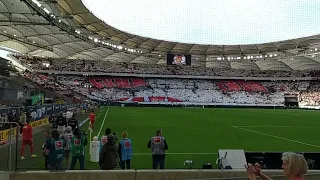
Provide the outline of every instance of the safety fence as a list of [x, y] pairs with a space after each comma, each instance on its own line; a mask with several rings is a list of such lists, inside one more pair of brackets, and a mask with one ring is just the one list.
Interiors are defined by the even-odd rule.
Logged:
[[[45, 125], [49, 123], [49, 121], [48, 117], [53, 114], [58, 114], [61, 112], [72, 111], [77, 109], [79, 110], [81, 106], [80, 104], [49, 104], [51, 105], [46, 105], [30, 106], [26, 107], [26, 109], [30, 115], [31, 121], [32, 121], [30, 124], [33, 128]], [[2, 120], [1, 122], [16, 122], [21, 113], [21, 111], [19, 107], [11, 107], [13, 108], [0, 109], [0, 113]], [[15, 125], [15, 123], [11, 130], [8, 123], [3, 123], [1, 124], [0, 125], [0, 145], [6, 144], [8, 141], [9, 137], [14, 136], [17, 134], [17, 129]]]

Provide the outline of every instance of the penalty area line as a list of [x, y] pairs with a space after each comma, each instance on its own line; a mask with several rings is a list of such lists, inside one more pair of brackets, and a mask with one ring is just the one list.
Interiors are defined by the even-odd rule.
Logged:
[[277, 139], [281, 139], [282, 140], [291, 142], [304, 145], [312, 147], [320, 148], [320, 146], [312, 144], [306, 143], [299, 141], [294, 140], [282, 137], [269, 134], [256, 131], [243, 128], [236, 126], [230, 126], [233, 128], [244, 131], [250, 132], [256, 134], [272, 137]]

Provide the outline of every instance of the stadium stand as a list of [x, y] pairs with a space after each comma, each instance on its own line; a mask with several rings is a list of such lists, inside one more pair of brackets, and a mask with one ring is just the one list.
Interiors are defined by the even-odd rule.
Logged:
[[103, 77], [68, 76], [56, 75], [47, 75], [36, 74], [28, 72], [25, 77], [42, 85], [47, 88], [52, 88], [56, 91], [65, 91], [70, 90], [81, 94], [89, 99], [102, 100], [108, 100], [134, 102], [183, 102], [206, 103], [210, 103], [261, 104], [265, 104], [284, 105], [284, 100], [285, 94], [300, 94], [302, 103], [309, 105], [319, 105], [319, 82], [301, 81], [263, 81], [259, 82], [255, 81], [225, 81], [173, 79], [144, 78]]
[[[316, 43], [320, 40], [318, 36], [257, 45], [247, 45], [231, 46], [186, 44], [152, 39], [133, 35], [115, 29], [92, 15], [83, 5], [80, 0], [52, 0], [48, 1], [26, 0], [0, 0], [2, 9], [1, 16], [3, 21], [1, 25], [0, 38], [1, 45], [20, 50], [21, 54], [13, 54], [9, 57], [25, 66], [28, 70], [22, 73], [24, 78], [57, 96], [70, 93], [77, 94], [94, 101], [107, 101], [147, 103], [205, 103], [243, 105], [251, 104], [260, 105], [284, 106], [285, 96], [289, 94], [298, 95], [300, 103], [309, 106], [320, 106], [320, 82], [315, 80], [320, 76], [320, 58], [318, 54], [309, 56], [306, 52], [312, 43]], [[179, 179], [212, 178], [213, 174], [207, 175], [210, 171], [188, 171], [188, 176], [184, 176], [184, 172], [174, 172], [158, 171], [162, 176], [154, 176], [154, 171], [144, 172], [130, 172], [130, 179]], [[112, 172], [106, 174], [86, 171], [69, 175], [73, 172], [56, 173], [52, 174], [47, 172], [35, 175], [31, 172], [27, 173], [14, 173], [12, 179], [28, 179], [29, 176], [41, 178], [51, 176], [58, 176], [62, 179], [76, 177], [81, 180], [89, 175], [84, 173], [91, 173], [93, 179], [105, 175], [103, 179], [112, 174], [112, 179], [116, 179], [127, 173], [118, 173], [114, 176]], [[165, 54], [172, 51], [192, 54], [192, 66], [166, 66]], [[172, 75], [216, 77], [214, 80], [185, 77], [185, 79], [150, 77], [149, 75]], [[310, 77], [302, 81], [279, 81], [278, 77], [301, 78]], [[247, 77], [265, 77], [274, 78], [271, 80], [248, 80]], [[267, 53], [280, 53], [284, 54], [276, 57], [267, 57]], [[0, 102], [0, 106], [13, 106], [7, 102]], [[295, 53], [285, 52], [291, 48], [300, 52]], [[143, 49], [144, 53], [129, 49], [132, 48]], [[221, 171], [227, 177], [231, 176], [231, 172]], [[234, 59], [230, 56], [239, 56], [240, 59]], [[115, 74], [107, 76], [103, 73], [115, 73]], [[250, 54], [258, 53], [260, 54], [254, 57]], [[109, 45], [114, 42], [121, 45]], [[103, 124], [108, 112], [109, 108], [104, 117]], [[122, 73], [127, 76], [121, 76], [117, 73]], [[4, 75], [10, 75], [9, 70]], [[241, 77], [241, 80], [233, 77]], [[227, 138], [233, 136], [229, 134]], [[142, 75], [138, 77], [134, 75]]]
[[[283, 71], [273, 70], [270, 68], [266, 68], [258, 70], [234, 69], [230, 68], [218, 67], [213, 68], [209, 67], [193, 66], [168, 66], [156, 64], [128, 63], [123, 62], [121, 63], [105, 61], [76, 60], [58, 59], [46, 58], [42, 58], [31, 56], [27, 56], [15, 55], [13, 56], [26, 65], [36, 70], [50, 70], [80, 72], [96, 72], [119, 73], [149, 74], [172, 75], [182, 75], [205, 76], [212, 76], [235, 77], [319, 77], [320, 74], [318, 70], [300, 70], [292, 71], [292, 69], [287, 70]], [[274, 60], [265, 60], [264, 62], [270, 61], [269, 64], [272, 64], [272, 61], [277, 61], [273, 59]], [[263, 67], [268, 65], [259, 65]], [[257, 60], [255, 63], [259, 63]]]

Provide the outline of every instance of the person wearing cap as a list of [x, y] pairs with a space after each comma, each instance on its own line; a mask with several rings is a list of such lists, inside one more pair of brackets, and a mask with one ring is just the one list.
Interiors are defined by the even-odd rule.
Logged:
[[116, 145], [115, 146], [114, 136], [110, 134], [107, 137], [107, 141], [104, 145], [100, 153], [99, 162], [100, 168], [103, 170], [112, 170], [116, 167], [117, 163], [117, 149], [118, 149]]
[[157, 169], [159, 163], [160, 169], [164, 169], [165, 161], [165, 150], [169, 150], [167, 149], [169, 148], [165, 139], [162, 135], [162, 130], [160, 129], [156, 131], [156, 136], [152, 137], [149, 141], [147, 145], [147, 147], [151, 149], [152, 153], [152, 155], [153, 169]]

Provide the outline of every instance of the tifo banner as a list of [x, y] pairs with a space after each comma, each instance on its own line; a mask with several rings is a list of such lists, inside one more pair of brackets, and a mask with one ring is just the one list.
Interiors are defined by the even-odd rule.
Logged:
[[13, 129], [8, 129], [0, 131], [0, 144], [5, 144], [8, 140], [11, 134], [11, 137], [13, 137], [17, 135], [17, 128], [11, 128]]

